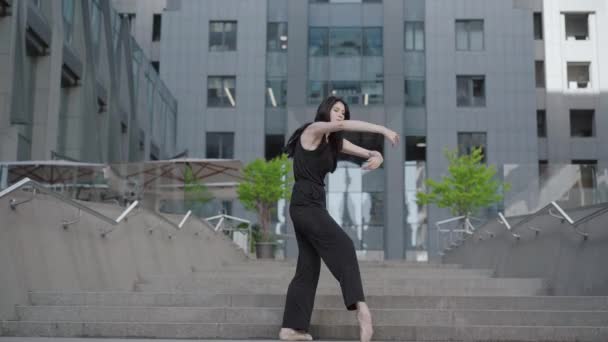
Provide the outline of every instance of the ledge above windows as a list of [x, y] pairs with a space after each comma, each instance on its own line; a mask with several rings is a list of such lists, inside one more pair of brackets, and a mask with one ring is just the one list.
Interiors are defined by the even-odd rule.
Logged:
[[44, 56], [49, 54], [49, 50], [52, 40], [52, 28], [39, 11], [39, 9], [29, 2], [28, 7], [26, 35], [26, 47], [29, 56]]

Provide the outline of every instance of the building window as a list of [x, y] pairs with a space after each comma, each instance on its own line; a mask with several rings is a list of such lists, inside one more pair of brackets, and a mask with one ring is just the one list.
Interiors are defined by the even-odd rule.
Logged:
[[157, 73], [159, 73], [159, 67], [160, 69], [159, 61], [151, 61], [150, 63], [152, 67], [156, 70]]
[[223, 214], [231, 216], [232, 214], [232, 201], [228, 200], [222, 200], [221, 203], [222, 209], [221, 209]]
[[277, 135], [267, 134], [265, 137], [265, 159], [269, 160], [281, 155], [283, 148], [285, 144], [285, 138], [283, 134]]
[[208, 107], [236, 107], [236, 81], [235, 76], [209, 76], [208, 79], [208, 100], [207, 98]]
[[572, 160], [572, 164], [579, 166], [580, 170], [581, 177], [580, 181], [583, 188], [591, 189], [596, 188], [596, 176], [597, 160]]
[[136, 15], [135, 13], [121, 13], [121, 15], [123, 18], [127, 18], [128, 25], [129, 25], [130, 32], [133, 36], [134, 31]]
[[362, 32], [361, 28], [331, 28], [329, 36], [330, 38], [330, 52], [331, 56], [342, 57], [357, 56], [361, 56], [362, 50]]
[[405, 94], [405, 103], [407, 107], [425, 107], [425, 79], [406, 79], [404, 88]]
[[319, 104], [322, 100], [328, 96], [329, 82], [325, 81], [309, 81], [308, 94], [308, 104]]
[[283, 79], [278, 80], [266, 80], [266, 107], [279, 107], [283, 108], [286, 106], [287, 98], [287, 80]]
[[383, 56], [383, 42], [382, 27], [368, 27], [363, 29], [363, 56]]
[[269, 22], [267, 28], [267, 51], [277, 51], [282, 52], [287, 51], [288, 43], [288, 26], [287, 22]]
[[483, 20], [456, 20], [456, 49], [466, 51], [480, 51], [484, 49], [484, 24]]
[[383, 103], [383, 80], [376, 81], [333, 81], [329, 82], [325, 81], [309, 81], [308, 94], [308, 104], [318, 104], [326, 97], [330, 95], [338, 96], [343, 98], [351, 105], [371, 105]]
[[405, 161], [426, 161], [426, 137], [422, 136], [406, 136]]
[[153, 24], [152, 37], [152, 41], [160, 41], [161, 35], [161, 14], [154, 14], [153, 17]]
[[594, 118], [594, 110], [570, 110], [570, 119], [571, 137], [595, 137]]
[[589, 27], [588, 23], [589, 13], [565, 13], [565, 18], [566, 40], [589, 40]]
[[311, 27], [309, 30], [309, 56], [314, 56], [316, 57], [329, 55], [338, 57], [361, 56], [383, 56], [383, 35], [381, 27], [351, 28], [339, 28]]
[[535, 72], [536, 88], [545, 88], [545, 78], [544, 61], [535, 61]]
[[209, 158], [230, 159], [234, 159], [234, 133], [230, 132], [207, 132], [206, 139], [206, 157]]
[[382, 3], [382, 0], [309, 0], [310, 3]]
[[542, 40], [543, 38], [543, 26], [542, 13], [540, 12], [534, 12], [533, 16], [534, 34], [534, 39], [537, 40]]
[[546, 111], [544, 110], [537, 110], [537, 136], [540, 137], [546, 137], [547, 135], [546, 113]]
[[586, 89], [591, 87], [590, 78], [590, 63], [586, 62], [567, 62], [568, 84], [568, 89]]
[[474, 148], [481, 148], [483, 155], [482, 162], [485, 163], [487, 159], [486, 153], [487, 149], [486, 141], [487, 141], [485, 132], [458, 132], [458, 149], [459, 155], [470, 155]]
[[319, 57], [320, 56], [328, 56], [329, 46], [329, 32], [328, 28], [324, 27], [311, 27], [309, 30], [309, 56]]
[[67, 45], [71, 45], [73, 36], [74, 13], [74, 9], [75, 5], [74, 0], [62, 0], [62, 12], [64, 27], [63, 32], [64, 30], [64, 38]]
[[349, 104], [361, 104], [361, 82], [357, 81], [331, 81], [330, 84], [330, 91], [331, 95], [337, 96], [343, 98]]
[[362, 104], [365, 106], [372, 104], [383, 104], [383, 81], [362, 81], [361, 84], [362, 100]]
[[485, 106], [485, 76], [457, 76], [457, 107], [481, 107]]
[[547, 160], [539, 160], [538, 165], [538, 170], [539, 182], [541, 185], [545, 183], [548, 179], [549, 173], [549, 165]]
[[421, 21], [413, 22], [405, 22], [404, 29], [404, 40], [405, 38], [404, 46], [406, 51], [423, 51], [425, 47], [424, 36], [424, 22]]
[[209, 28], [209, 51], [235, 51], [236, 49], [237, 21], [210, 21]]

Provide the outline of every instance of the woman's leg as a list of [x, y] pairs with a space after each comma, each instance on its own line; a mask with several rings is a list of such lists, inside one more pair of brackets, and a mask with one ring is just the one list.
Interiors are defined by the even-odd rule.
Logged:
[[363, 342], [369, 342], [373, 333], [371, 314], [365, 300], [357, 257], [353, 241], [335, 221], [325, 209], [316, 216], [316, 220], [320, 222], [321, 228], [314, 236], [311, 242], [333, 275], [338, 281], [341, 287], [344, 303], [347, 309], [351, 311], [357, 310], [357, 317], [360, 327], [360, 340]]
[[[298, 245], [298, 258], [296, 272], [288, 288], [282, 326], [284, 328], [290, 328], [294, 330], [308, 331], [314, 304], [316, 290], [320, 272], [320, 257], [314, 248], [304, 235], [299, 231], [300, 227], [298, 226], [294, 228]], [[294, 222], [294, 225], [299, 225], [299, 223]]]

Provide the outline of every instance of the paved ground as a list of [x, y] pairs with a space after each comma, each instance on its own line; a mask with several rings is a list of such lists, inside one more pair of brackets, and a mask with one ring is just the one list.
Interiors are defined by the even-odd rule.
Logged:
[[[127, 339], [105, 338], [58, 338], [36, 337], [0, 337], [0, 342], [182, 342], [190, 340], [178, 339], [141, 339], [131, 338]], [[244, 340], [204, 340], [194, 339], [191, 341], [204, 342], [241, 342]], [[256, 340], [258, 342], [275, 342], [280, 340]], [[335, 341], [330, 341], [314, 340], [317, 342], [337, 342]]]

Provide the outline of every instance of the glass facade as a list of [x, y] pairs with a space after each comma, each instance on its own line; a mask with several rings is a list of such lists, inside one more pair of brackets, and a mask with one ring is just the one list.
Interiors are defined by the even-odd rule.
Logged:
[[309, 27], [309, 61], [308, 104], [317, 104], [324, 98], [330, 95], [342, 96], [349, 104], [358, 105], [375, 105], [384, 103], [383, 70], [383, 40], [381, 27]]
[[328, 174], [327, 191], [327, 209], [332, 217], [352, 239], [357, 250], [374, 251], [384, 251], [384, 237], [383, 233], [384, 221], [384, 169], [376, 169], [371, 172], [363, 170], [356, 164], [350, 161], [339, 161], [338, 167], [334, 173]]

